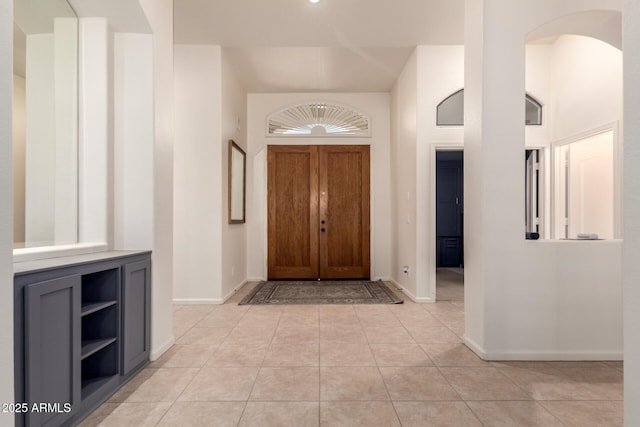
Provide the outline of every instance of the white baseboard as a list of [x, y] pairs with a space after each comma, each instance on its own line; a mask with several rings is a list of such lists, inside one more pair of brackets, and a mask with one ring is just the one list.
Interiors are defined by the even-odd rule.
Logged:
[[505, 360], [514, 361], [623, 361], [623, 353], [613, 351], [609, 352], [605, 351], [582, 351], [578, 350], [566, 351], [527, 351], [500, 350], [488, 352], [484, 360], [495, 361]]
[[150, 361], [154, 361], [158, 359], [160, 357], [170, 348], [175, 344], [175, 337], [172, 335], [165, 343], [160, 346], [156, 348], [152, 348], [150, 354]]
[[381, 280], [392, 283], [396, 289], [401, 291], [414, 302], [422, 304], [423, 303], [433, 303], [435, 302], [432, 298], [428, 297], [417, 297], [411, 292], [391, 278], [382, 279]]
[[218, 298], [192, 298], [190, 299], [176, 298], [172, 300], [174, 304], [185, 305], [191, 305], [202, 304], [207, 305], [222, 304], [224, 301]]
[[240, 290], [249, 282], [252, 280], [248, 279], [244, 281], [243, 281], [225, 296], [223, 297], [222, 302], [223, 303], [224, 303], [230, 298], [234, 295]]
[[463, 334], [462, 339], [464, 344], [471, 350], [479, 357], [484, 360], [490, 360], [488, 359], [487, 358], [487, 354], [484, 348], [479, 345], [474, 341], [469, 338], [466, 334]]
[[242, 282], [226, 295], [222, 298], [174, 298], [173, 301], [174, 304], [185, 305], [195, 305], [199, 304], [208, 305], [218, 305], [223, 304], [243, 287], [252, 280], [249, 279]]
[[257, 282], [264, 281], [268, 280], [266, 278], [258, 277], [248, 277], [245, 283], [248, 282]]
[[580, 350], [557, 351], [557, 350], [542, 351], [534, 350], [486, 350], [464, 334], [463, 339], [464, 344], [468, 347], [482, 359], [489, 361], [623, 361], [623, 351], [602, 351]]

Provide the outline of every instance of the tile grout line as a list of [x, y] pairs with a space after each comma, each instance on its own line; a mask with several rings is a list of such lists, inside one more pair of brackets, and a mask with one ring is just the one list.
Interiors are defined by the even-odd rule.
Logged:
[[[247, 396], [247, 401], [246, 399], [245, 405], [238, 421], [238, 426], [239, 426], [244, 416], [252, 395], [254, 389], [263, 366], [270, 348], [273, 343], [274, 338], [282, 317], [283, 309], [280, 313], [279, 317], [272, 335], [270, 339], [259, 367], [251, 388]], [[246, 311], [245, 315], [251, 311], [251, 307]]]
[[[376, 368], [382, 382], [389, 401], [393, 410], [395, 414], [398, 425], [402, 425], [398, 412], [395, 406], [387, 385], [383, 375], [381, 371], [371, 347], [371, 343], [368, 336], [365, 331], [364, 325], [362, 324], [362, 320], [356, 310], [356, 316], [357, 316], [364, 333], [367, 344], [376, 364]], [[392, 315], [397, 319], [397, 318], [392, 311]]]

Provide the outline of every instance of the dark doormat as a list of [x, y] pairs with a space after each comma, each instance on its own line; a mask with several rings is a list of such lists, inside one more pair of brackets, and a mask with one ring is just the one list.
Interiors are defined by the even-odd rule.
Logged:
[[372, 304], [402, 304], [403, 300], [396, 295], [383, 281], [371, 281], [352, 280], [348, 281], [261, 281], [238, 305], [253, 304]]

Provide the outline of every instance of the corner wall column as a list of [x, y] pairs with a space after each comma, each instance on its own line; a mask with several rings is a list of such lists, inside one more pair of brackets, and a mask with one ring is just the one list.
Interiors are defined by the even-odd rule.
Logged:
[[[13, 191], [12, 122], [12, 99], [13, 63], [12, 59], [13, 45], [13, 2], [9, 0], [0, 0], [0, 142], [0, 199], [0, 262], [0, 322], [3, 326], [0, 330], [0, 379], [0, 402], [13, 402], [14, 398], [13, 317], [13, 266], [12, 260], [13, 242]], [[0, 426], [14, 426], [14, 414], [8, 413], [0, 413]]]
[[500, 333], [497, 322], [509, 322], [500, 313], [507, 309], [510, 283], [521, 272], [509, 271], [509, 260], [516, 256], [524, 236], [524, 228], [522, 211], [524, 163], [524, 78], [525, 54], [523, 35], [518, 20], [522, 15], [519, 2], [511, 0], [467, 0], [465, 7], [465, 127], [464, 131], [465, 149], [464, 174], [465, 198], [465, 310], [466, 314], [465, 343], [483, 358], [496, 342], [493, 335]]
[[640, 83], [637, 77], [640, 73], [640, 29], [637, 24], [640, 20], [640, 4], [635, 0], [625, 0], [623, 8], [623, 28], [624, 122], [624, 188], [623, 192], [624, 204], [624, 246], [623, 257], [624, 309], [624, 417], [626, 426], [638, 425], [640, 420], [640, 339], [637, 326], [640, 320], [640, 266], [638, 259], [640, 252], [640, 168], [640, 123], [637, 119], [640, 112]]
[[155, 360], [174, 343], [172, 328], [173, 252], [174, 227], [173, 220], [173, 196], [174, 128], [173, 89], [174, 85], [173, 52], [174, 47], [173, 36], [173, 0], [141, 0], [140, 4], [147, 17], [154, 37], [153, 66], [154, 80], [155, 124], [153, 178], [154, 193], [153, 198], [153, 234], [152, 279], [151, 360]]

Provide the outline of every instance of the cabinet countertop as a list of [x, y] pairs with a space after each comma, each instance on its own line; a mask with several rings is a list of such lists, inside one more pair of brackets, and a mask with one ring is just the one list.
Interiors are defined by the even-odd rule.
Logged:
[[55, 269], [73, 266], [87, 263], [104, 261], [137, 255], [150, 254], [150, 250], [115, 250], [111, 251], [107, 251], [91, 253], [79, 255], [65, 256], [32, 261], [16, 262], [13, 264], [14, 268], [14, 277], [17, 276], [34, 273], [39, 271]]

